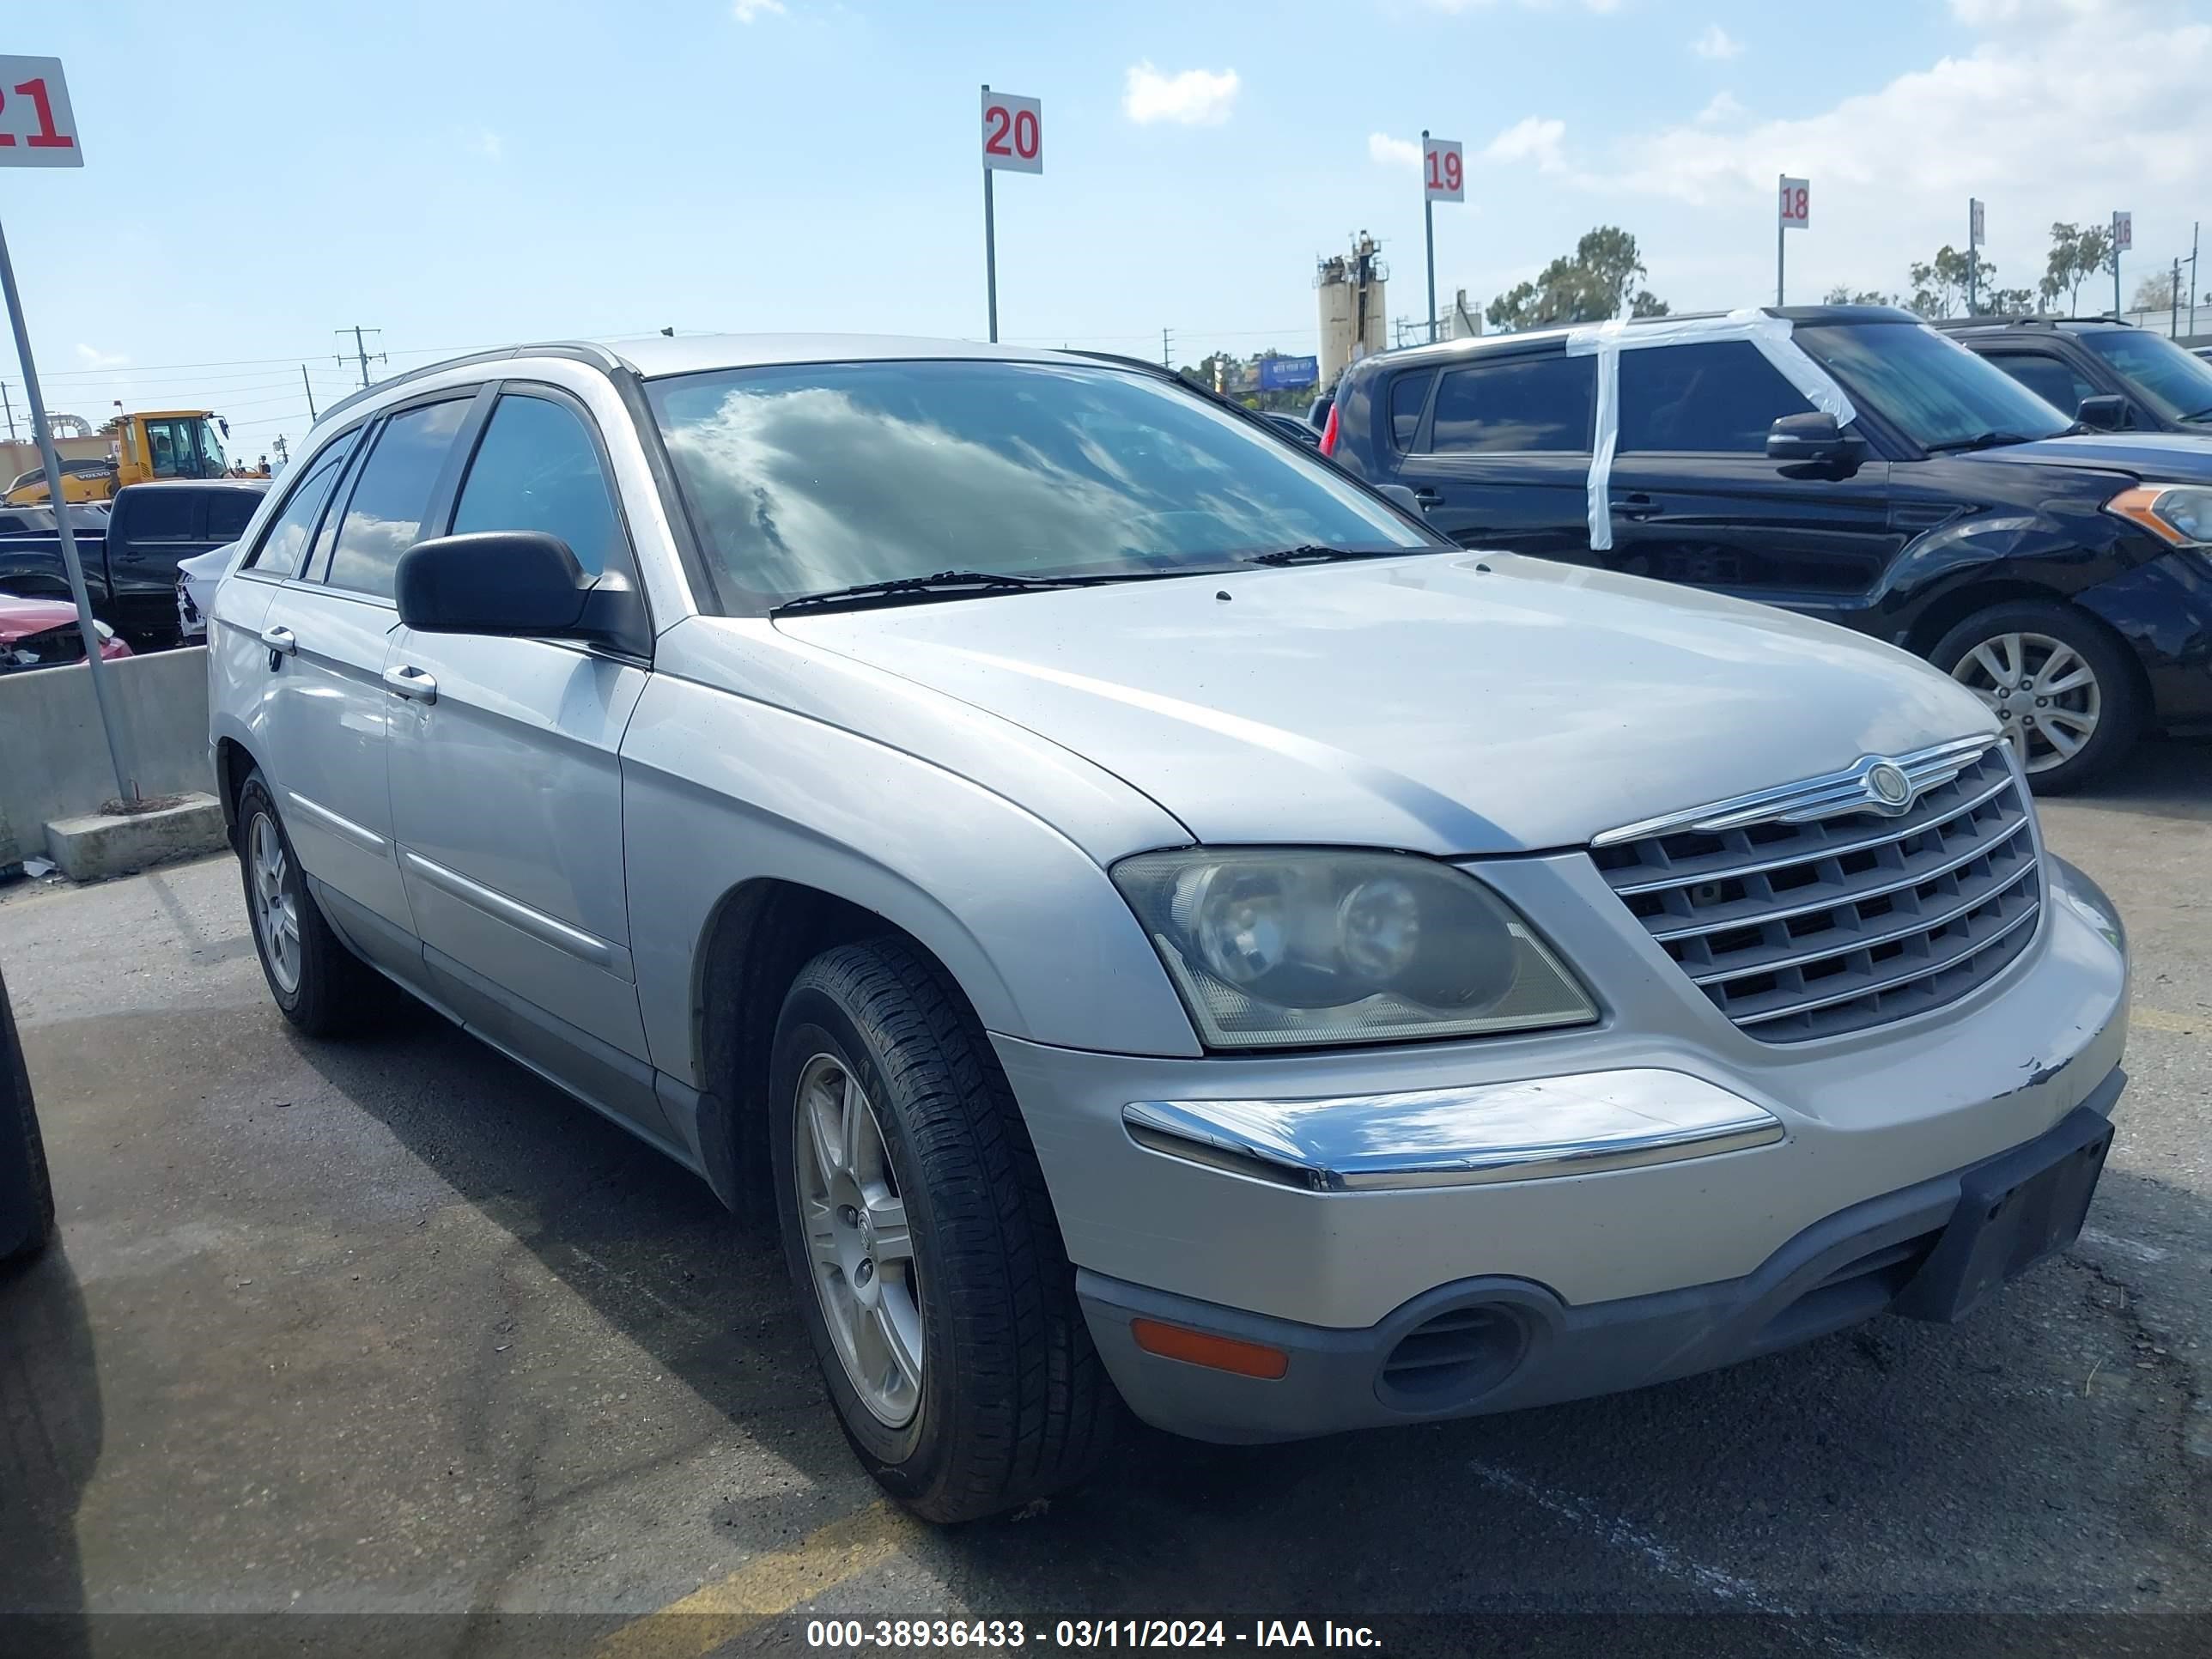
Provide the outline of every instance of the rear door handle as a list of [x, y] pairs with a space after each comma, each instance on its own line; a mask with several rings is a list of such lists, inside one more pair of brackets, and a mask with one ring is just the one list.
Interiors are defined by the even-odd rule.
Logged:
[[272, 626], [261, 630], [260, 640], [264, 646], [273, 653], [286, 655], [296, 653], [296, 638], [293, 630], [282, 626]]
[[386, 690], [402, 697], [428, 704], [434, 703], [437, 699], [437, 684], [434, 676], [413, 665], [398, 665], [385, 669], [382, 678]]
[[1612, 511], [1616, 516], [1633, 521], [1647, 520], [1658, 515], [1662, 510], [1659, 503], [1648, 494], [1637, 493], [1613, 500], [1611, 504]]
[[1444, 498], [1441, 493], [1431, 487], [1423, 486], [1414, 489], [1413, 496], [1418, 503], [1425, 507], [1441, 504]]

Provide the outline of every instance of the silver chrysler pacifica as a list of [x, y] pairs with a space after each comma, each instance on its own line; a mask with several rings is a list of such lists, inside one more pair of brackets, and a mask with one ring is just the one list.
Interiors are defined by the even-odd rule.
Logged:
[[212, 745], [261, 961], [278, 1007], [307, 1034], [338, 1034], [406, 991], [699, 1174], [730, 1207], [774, 1218], [831, 1401], [860, 1458], [899, 1500], [943, 1522], [1000, 1510], [1078, 1480], [1106, 1452], [1121, 1412], [1206, 1440], [1256, 1442], [1503, 1410], [1645, 1384], [1765, 1353], [1887, 1310], [1949, 1322], [2077, 1234], [2109, 1146], [2126, 1023], [2125, 945], [2109, 901], [2043, 846], [2031, 797], [1981, 702], [1902, 651], [1776, 609], [1459, 545], [1249, 416], [1142, 364], [939, 342], [792, 336], [527, 346], [441, 363], [380, 384], [327, 413], [251, 526], [211, 605]]

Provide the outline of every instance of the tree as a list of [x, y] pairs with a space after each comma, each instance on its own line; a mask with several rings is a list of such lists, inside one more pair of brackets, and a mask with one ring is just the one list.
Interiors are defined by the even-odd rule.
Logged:
[[2174, 305], [2176, 290], [2171, 269], [2144, 276], [2139, 281], [2133, 297], [2133, 308], [2139, 311], [2165, 310]]
[[1984, 283], [1993, 273], [1992, 268], [1976, 253], [1963, 253], [1947, 244], [1937, 252], [1932, 262], [1916, 262], [1909, 267], [1908, 275], [1913, 291], [1907, 306], [1917, 314], [1927, 319], [1944, 319], [1964, 308], [1970, 270]]
[[1486, 309], [1491, 325], [1510, 331], [1560, 324], [1608, 319], [1626, 310], [1635, 317], [1667, 315], [1668, 307], [1639, 283], [1648, 275], [1633, 235], [1615, 227], [1600, 226], [1580, 238], [1573, 255], [1554, 258], [1533, 282], [1524, 282], [1495, 298]]
[[2038, 309], [2036, 295], [2026, 288], [1996, 289], [1986, 295], [1979, 307], [1982, 313], [2005, 316], [2031, 314]]
[[1838, 284], [1825, 295], [1824, 303], [1832, 305], [1897, 306], [1902, 303], [1898, 295], [1875, 290], [1853, 290], [1845, 284]]
[[2040, 289], [2047, 302], [2054, 302], [2062, 292], [2069, 296], [2069, 310], [2078, 313], [2081, 283], [2100, 271], [2111, 270], [2112, 254], [2110, 228], [2101, 226], [2083, 227], [2062, 222], [2051, 225], [2051, 243]]

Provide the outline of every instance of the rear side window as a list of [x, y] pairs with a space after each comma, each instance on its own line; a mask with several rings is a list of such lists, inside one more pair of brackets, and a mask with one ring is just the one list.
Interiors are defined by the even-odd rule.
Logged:
[[2040, 353], [1990, 353], [1988, 360], [2069, 418], [2075, 417], [2082, 399], [2097, 394], [2096, 388], [2066, 363], [2054, 356]]
[[1431, 449], [1437, 453], [1529, 452], [1584, 452], [1589, 448], [1595, 387], [1595, 357], [1553, 354], [1471, 365], [1444, 372], [1437, 389], [1431, 425]]
[[207, 502], [205, 538], [219, 543], [234, 541], [245, 530], [261, 499], [259, 492], [243, 489], [224, 489], [215, 493]]
[[1619, 360], [1620, 422], [1618, 447], [1624, 453], [1670, 452], [1763, 453], [1770, 427], [1781, 417], [1810, 412], [1812, 405], [1753, 344], [1743, 340], [1623, 350]]
[[289, 577], [300, 574], [304, 553], [316, 520], [356, 441], [355, 434], [348, 434], [329, 447], [300, 480], [246, 565], [274, 576]]
[[135, 542], [167, 542], [191, 541], [196, 538], [195, 510], [198, 503], [193, 491], [182, 489], [150, 489], [129, 500], [128, 538]]
[[326, 580], [333, 586], [389, 599], [393, 593], [396, 563], [421, 536], [422, 524], [453, 441], [471, 401], [465, 396], [410, 410], [392, 416], [385, 424], [357, 479], [338, 527]]
[[623, 539], [610, 486], [593, 437], [580, 417], [568, 407], [545, 398], [510, 393], [499, 398], [460, 493], [453, 526], [453, 533], [493, 530], [544, 532], [565, 541], [587, 574], [598, 575], [619, 556]]
[[1389, 392], [1389, 414], [1393, 445], [1401, 452], [1413, 449], [1433, 376], [1430, 372], [1401, 375], [1392, 383]]

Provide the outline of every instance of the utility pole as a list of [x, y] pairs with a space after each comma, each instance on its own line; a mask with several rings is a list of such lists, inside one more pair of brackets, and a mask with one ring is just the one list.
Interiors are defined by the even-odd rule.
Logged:
[[1162, 362], [1164, 368], [1172, 368], [1170, 342], [1170, 331], [1164, 326], [1162, 331], [1163, 349]]
[[[366, 351], [363, 338], [364, 332], [380, 333], [380, 329], [365, 329], [356, 324], [349, 329], [342, 328], [333, 331], [342, 337], [349, 331], [355, 340], [362, 388], [367, 389], [371, 384], [368, 371], [369, 355]], [[379, 362], [388, 362], [388, 355], [380, 352], [375, 356]], [[346, 356], [342, 352], [337, 355], [337, 361], [343, 366]]]
[[289, 453], [287, 441], [283, 434], [278, 434], [272, 441], [272, 447], [276, 452], [280, 465], [289, 461]]
[[[11, 444], [16, 441], [16, 432], [12, 409], [12, 402], [9, 399], [4, 381], [0, 381], [0, 407], [4, 407], [9, 431], [9, 441]], [[2194, 280], [2194, 267], [2192, 263], [2192, 284]]]
[[2176, 338], [2179, 334], [2179, 261], [2177, 255], [2172, 263], [2169, 296], [2170, 303], [2169, 338]]
[[2191, 264], [2190, 337], [2193, 338], [2197, 331], [2197, 309], [2198, 292], [2198, 223], [2192, 222]]
[[319, 416], [316, 410], [310, 380], [306, 365], [302, 363], [301, 367], [303, 386], [311, 415], [311, 423], [319, 420]]

